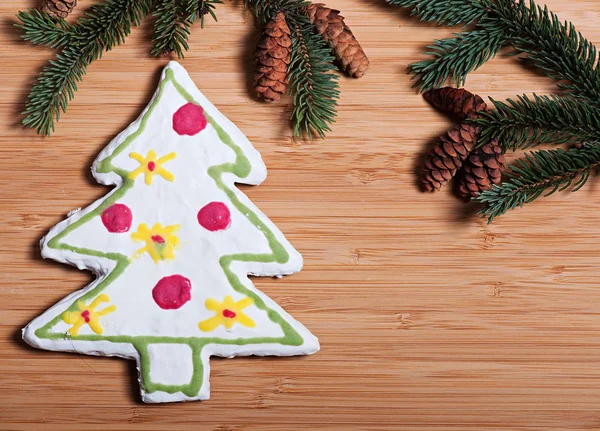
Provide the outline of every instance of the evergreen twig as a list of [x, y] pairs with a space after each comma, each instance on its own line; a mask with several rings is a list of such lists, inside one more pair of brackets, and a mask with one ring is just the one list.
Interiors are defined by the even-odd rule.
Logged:
[[[411, 13], [424, 21], [434, 21], [440, 24], [454, 25], [461, 23], [465, 25], [476, 23], [473, 29], [459, 33], [456, 37], [439, 41], [429, 47], [434, 58], [411, 65], [411, 71], [417, 79], [416, 86], [423, 90], [442, 85], [450, 77], [455, 83], [463, 84], [468, 74], [493, 57], [503, 45], [512, 45], [516, 53], [525, 54], [525, 58], [553, 79], [559, 81], [558, 86], [570, 94], [583, 98], [594, 104], [600, 104], [600, 72], [597, 67], [598, 57], [596, 47], [579, 33], [572, 23], [562, 23], [557, 16], [546, 7], [538, 6], [534, 0], [387, 0], [392, 5], [411, 8]], [[486, 52], [481, 53], [482, 47], [486, 47]]]
[[496, 25], [494, 21], [484, 17], [473, 30], [455, 34], [455, 37], [435, 41], [434, 45], [428, 46], [429, 51], [424, 54], [433, 57], [411, 64], [409, 69], [416, 81], [414, 86], [423, 91], [440, 87], [449, 79], [451, 83], [458, 87], [463, 86], [468, 73], [476, 69], [495, 56], [503, 46], [507, 44], [507, 39], [504, 27]]
[[473, 0], [387, 0], [390, 5], [401, 7], [405, 7], [411, 9], [411, 15], [419, 17], [421, 21], [429, 22], [433, 22], [450, 26], [461, 24], [467, 25], [478, 21], [488, 14], [486, 8], [481, 5], [479, 1]]
[[475, 200], [486, 205], [479, 213], [488, 218], [488, 222], [512, 209], [533, 201], [542, 195], [547, 196], [557, 191], [562, 191], [573, 185], [573, 192], [584, 186], [589, 178], [598, 175], [600, 168], [600, 144], [586, 145], [582, 150], [573, 149], [566, 151], [561, 149], [551, 150], [542, 150], [528, 154], [524, 160], [520, 160], [510, 167], [512, 172], [508, 180], [479, 195]]
[[569, 98], [561, 98], [557, 96], [539, 96], [534, 94], [532, 99], [526, 95], [518, 96], [517, 100], [508, 99], [506, 103], [491, 99], [496, 109], [492, 111], [480, 113], [479, 118], [467, 120], [482, 127], [479, 142], [484, 143], [494, 137], [498, 138], [505, 151], [509, 149], [515, 150], [518, 148], [525, 149], [543, 144], [560, 144], [576, 142], [583, 143], [600, 142], [600, 111], [584, 101], [579, 99]]
[[187, 15], [186, 19], [191, 23], [194, 23], [199, 18], [201, 22], [201, 28], [204, 28], [205, 21], [205, 17], [208, 13], [212, 17], [215, 22], [219, 22], [218, 21], [215, 10], [217, 4], [222, 4], [224, 0], [180, 0], [182, 4], [184, 10], [186, 11]]
[[155, 18], [154, 34], [152, 39], [153, 43], [152, 55], [157, 56], [174, 52], [180, 58], [184, 58], [184, 51], [189, 50], [188, 38], [191, 33], [191, 27], [199, 17], [201, 21], [201, 27], [204, 29], [205, 15], [210, 14], [216, 22], [217, 17], [214, 11], [216, 4], [222, 3], [222, 0], [155, 0], [153, 15]]
[[154, 28], [152, 55], [156, 56], [173, 52], [180, 58], [184, 57], [183, 51], [189, 49], [187, 41], [190, 34], [190, 28], [198, 13], [188, 13], [189, 5], [184, 3], [192, 3], [188, 1], [184, 2], [177, 0], [155, 0], [153, 15], [156, 19]]
[[246, 4], [250, 7], [255, 15], [265, 24], [281, 11], [285, 12], [287, 25], [292, 29], [292, 50], [291, 61], [288, 68], [289, 87], [294, 101], [294, 108], [292, 112], [291, 119], [294, 125], [294, 136], [299, 137], [305, 134], [311, 139], [315, 134], [324, 139], [326, 132], [331, 130], [330, 125], [335, 121], [337, 101], [339, 97], [338, 82], [338, 76], [332, 72], [336, 69], [330, 49], [321, 35], [314, 33], [311, 22], [303, 13], [303, 8], [309, 3], [302, 0], [246, 0]]
[[534, 0], [483, 0], [493, 11], [494, 15], [501, 24], [509, 29], [511, 42], [517, 52], [525, 54], [525, 58], [551, 78], [557, 81], [568, 81], [557, 83], [560, 88], [577, 97], [583, 98], [596, 105], [600, 104], [600, 72], [597, 67], [598, 56], [596, 47], [578, 32], [572, 23], [562, 23], [557, 16], [545, 7], [537, 6]]
[[336, 107], [339, 94], [337, 79], [337, 75], [333, 74], [333, 59], [330, 54], [330, 50], [321, 36], [313, 33], [310, 23], [307, 19], [296, 21], [293, 25], [292, 57], [289, 67], [289, 78], [291, 91], [294, 99], [294, 107], [291, 117], [294, 123], [294, 136], [298, 137], [306, 133], [311, 140], [314, 131], [323, 139], [326, 132], [331, 130], [330, 126], [334, 121], [336, 114]]
[[63, 50], [50, 64], [43, 69], [37, 83], [30, 92], [24, 113], [27, 117], [22, 121], [25, 126], [36, 128], [40, 134], [50, 135], [54, 128], [54, 122], [59, 119], [61, 111], [65, 112], [69, 101], [73, 98], [79, 82], [85, 74], [87, 66], [93, 61], [101, 57], [103, 53], [124, 42], [125, 37], [130, 33], [132, 26], [138, 26], [141, 20], [150, 10], [151, 0], [106, 0], [105, 2], [93, 5], [90, 9], [80, 20], [76, 27], [77, 37], [77, 43], [68, 44]]
[[301, 9], [308, 4], [308, 1], [302, 0], [245, 0], [246, 5], [251, 9], [256, 17], [260, 18], [263, 24], [271, 20], [281, 11], [285, 12], [287, 20], [298, 18], [302, 15]]
[[23, 11], [18, 12], [17, 17], [22, 23], [15, 26], [23, 31], [22, 38], [36, 45], [44, 45], [53, 48], [62, 48], [68, 45], [73, 39], [74, 34], [73, 30], [73, 26], [69, 25], [64, 19], [56, 19], [49, 16], [48, 14], [36, 9], [25, 12]]
[[198, 3], [197, 7], [192, 9], [198, 12], [195, 15], [199, 17], [201, 22], [201, 28], [204, 28], [205, 22], [205, 17], [208, 13], [212, 17], [215, 22], [219, 22], [218, 21], [215, 11], [216, 4], [222, 4], [224, 0], [187, 0], [191, 3]]

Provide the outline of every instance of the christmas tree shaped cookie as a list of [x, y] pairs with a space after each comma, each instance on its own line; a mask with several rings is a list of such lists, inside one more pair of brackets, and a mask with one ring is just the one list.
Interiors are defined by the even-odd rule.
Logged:
[[279, 276], [300, 271], [303, 259], [270, 220], [253, 205], [233, 183], [260, 184], [266, 177], [266, 169], [259, 154], [243, 134], [203, 96], [179, 63], [171, 62], [163, 72], [158, 90], [140, 117], [109, 144], [94, 162], [93, 175], [100, 183], [117, 186], [111, 193], [55, 226], [42, 241], [42, 256], [95, 272], [99, 277], [87, 287], [65, 298], [29, 324], [23, 331], [25, 342], [43, 349], [130, 358], [137, 360], [142, 397], [145, 402], [162, 402], [207, 399], [209, 395], [209, 356], [214, 355], [228, 357], [243, 355], [300, 355], [315, 353], [319, 347], [317, 339], [273, 301], [254, 287], [247, 275]]

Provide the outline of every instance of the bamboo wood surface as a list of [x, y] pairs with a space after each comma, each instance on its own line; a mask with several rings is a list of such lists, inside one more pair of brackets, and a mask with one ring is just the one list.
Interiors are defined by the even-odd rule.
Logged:
[[[93, 64], [52, 138], [42, 138], [18, 125], [28, 90], [51, 51], [22, 42], [13, 26], [16, 10], [36, 5], [33, 1], [1, 1], [0, 182], [0, 430], [200, 430], [229, 431], [358, 430], [467, 431], [548, 429], [565, 430], [600, 430], [600, 310], [598, 226], [600, 222], [599, 194], [595, 180], [576, 194], [561, 193], [512, 212], [488, 225], [446, 190], [434, 195], [420, 193], [415, 183], [415, 170], [428, 143], [450, 124], [413, 91], [405, 67], [421, 57], [427, 43], [450, 34], [452, 30], [419, 23], [404, 12], [374, 0], [330, 0], [328, 5], [341, 10], [372, 61], [371, 71], [361, 80], [341, 79], [342, 94], [337, 123], [325, 142], [293, 142], [287, 120], [291, 110], [290, 99], [271, 105], [256, 103], [250, 96], [253, 51], [258, 33], [251, 16], [236, 2], [218, 6], [219, 23], [194, 28], [184, 65], [206, 96], [246, 133], [263, 155], [270, 178], [260, 187], [244, 187], [244, 191], [281, 229], [306, 258], [303, 272], [280, 280], [256, 279], [254, 283], [320, 337], [322, 350], [311, 358], [213, 359], [210, 401], [156, 406], [140, 403], [133, 362], [35, 350], [20, 341], [20, 328], [51, 305], [91, 281], [91, 274], [40, 259], [38, 240], [71, 209], [87, 205], [108, 192], [108, 188], [95, 184], [88, 171], [92, 161], [109, 140], [138, 115], [154, 90], [165, 59], [149, 57], [151, 24], [134, 30], [128, 41]], [[469, 77], [467, 88], [482, 95], [502, 99], [523, 93], [556, 91], [552, 82], [520, 66], [514, 58], [497, 58]], [[589, 39], [600, 44], [600, 3], [595, 0], [546, 0], [562, 19], [572, 20]], [[75, 17], [92, 2], [80, 2]]]

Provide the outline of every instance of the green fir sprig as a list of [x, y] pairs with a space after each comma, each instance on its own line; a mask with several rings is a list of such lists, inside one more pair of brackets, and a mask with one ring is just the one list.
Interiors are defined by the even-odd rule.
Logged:
[[502, 26], [497, 26], [496, 22], [484, 17], [473, 30], [456, 33], [454, 38], [449, 38], [435, 41], [433, 45], [428, 46], [425, 55], [432, 57], [412, 64], [408, 67], [415, 80], [415, 86], [422, 91], [440, 87], [449, 80], [451, 84], [459, 87], [464, 85], [468, 73], [478, 68], [486, 62], [496, 56], [500, 49], [507, 44], [506, 32]]
[[491, 100], [496, 110], [480, 113], [478, 118], [467, 120], [482, 127], [479, 142], [483, 144], [496, 136], [505, 150], [527, 149], [543, 144], [555, 144], [600, 142], [600, 111], [584, 100], [571, 98], [562, 98], [555, 95], [549, 96], [539, 96], [534, 94], [532, 99], [526, 95], [518, 96], [517, 100], [509, 99], [505, 102]]
[[51, 18], [48, 14], [36, 9], [25, 12], [22, 11], [18, 12], [17, 17], [22, 23], [15, 26], [23, 31], [22, 38], [36, 45], [43, 45], [55, 49], [63, 48], [71, 42], [75, 34], [73, 27], [63, 19], [57, 19]]
[[186, 3], [178, 0], [155, 0], [155, 5], [153, 15], [155, 17], [154, 34], [152, 39], [153, 43], [151, 54], [156, 56], [173, 52], [180, 58], [184, 58], [184, 52], [189, 49], [187, 41], [191, 32], [190, 28], [198, 13], [189, 13]]
[[184, 0], [188, 5], [187, 10], [194, 23], [198, 17], [201, 23], [201, 28], [204, 28], [205, 22], [205, 17], [209, 14], [216, 23], [218, 20], [215, 10], [217, 4], [222, 4], [224, 0]]
[[254, 15], [260, 19], [263, 24], [271, 20], [280, 12], [286, 12], [286, 20], [297, 18], [302, 15], [302, 8], [308, 5], [309, 2], [304, 0], [245, 0], [246, 5], [251, 9]]
[[478, 21], [488, 14], [486, 7], [478, 1], [470, 0], [387, 0], [389, 4], [400, 7], [409, 8], [412, 16], [417, 16], [421, 21], [428, 22], [434, 22], [441, 25], [455, 26], [460, 24], [467, 25]]
[[[102, 56], [103, 52], [111, 50], [115, 46], [123, 43], [133, 26], [137, 26], [149, 11], [151, 6], [151, 0], [106, 0], [105, 2], [93, 5], [78, 22], [77, 26], [72, 29], [73, 34], [69, 42], [50, 64], [43, 69], [37, 83], [30, 92], [24, 113], [23, 125], [37, 129], [39, 134], [50, 135], [54, 128], [55, 121], [59, 119], [61, 111], [65, 112], [69, 101], [73, 98], [77, 87], [77, 82], [81, 81], [89, 64]], [[33, 11], [34, 21], [22, 20], [24, 26], [31, 35], [31, 22], [40, 23], [40, 19], [36, 19]], [[68, 28], [58, 23], [57, 28]]]
[[389, 4], [410, 9], [413, 16], [417, 16], [421, 21], [432, 22], [442, 25], [454, 26], [461, 24], [466, 27], [470, 25], [475, 27], [455, 34], [452, 38], [436, 40], [433, 45], [428, 46], [425, 54], [432, 57], [409, 65], [409, 71], [414, 76], [415, 82], [414, 86], [421, 91], [425, 91], [442, 86], [448, 80], [458, 86], [463, 85], [468, 74], [495, 56], [502, 47], [508, 43], [504, 30], [504, 26], [490, 16], [489, 6], [485, 0], [386, 0]]
[[533, 201], [541, 196], [548, 196], [557, 191], [564, 191], [573, 185], [573, 191], [577, 191], [586, 184], [589, 178], [598, 175], [600, 167], [600, 144], [585, 145], [581, 150], [573, 149], [566, 151], [561, 149], [536, 151], [527, 155], [524, 160], [520, 160], [510, 167], [511, 171], [507, 180], [491, 189], [480, 194], [475, 200], [485, 205], [481, 213], [489, 222], [510, 210]]
[[307, 135], [310, 140], [316, 134], [322, 139], [331, 129], [331, 124], [335, 121], [337, 101], [339, 96], [338, 76], [333, 73], [335, 68], [331, 54], [331, 50], [320, 35], [315, 33], [311, 22], [302, 10], [309, 2], [300, 0], [246, 0], [247, 4], [258, 18], [264, 23], [272, 19], [282, 10], [285, 14], [287, 23], [291, 30], [292, 42], [291, 61], [288, 68], [289, 80], [289, 90], [293, 97], [294, 105], [291, 117], [294, 127], [294, 136], [299, 137]]
[[22, 22], [16, 25], [23, 31], [22, 38], [34, 44], [41, 45], [60, 50], [55, 59], [43, 69], [37, 83], [31, 90], [25, 107], [23, 125], [37, 129], [39, 134], [50, 135], [54, 129], [55, 122], [59, 120], [61, 112], [65, 112], [77, 89], [77, 83], [81, 81], [90, 63], [101, 57], [103, 53], [123, 43], [133, 27], [138, 26], [154, 6], [155, 23], [152, 54], [157, 55], [173, 52], [181, 59], [188, 48], [187, 41], [191, 26], [198, 18], [203, 22], [205, 15], [210, 15], [216, 20], [214, 9], [222, 0], [106, 0], [93, 5], [73, 26], [64, 20], [51, 18], [47, 13], [34, 9], [18, 12], [17, 17]]
[[[464, 83], [468, 74], [496, 55], [501, 47], [510, 45], [516, 54], [523, 54], [524, 58], [553, 79], [559, 81], [558, 86], [574, 96], [585, 98], [595, 104], [600, 104], [600, 74], [597, 67], [598, 59], [596, 47], [579, 33], [572, 23], [564, 23], [546, 7], [539, 6], [532, 0], [387, 0], [393, 5], [411, 8], [411, 13], [424, 21], [433, 21], [440, 24], [453, 25], [461, 23], [465, 25], [474, 24], [472, 28], [457, 34], [452, 38], [440, 40], [430, 47], [432, 58], [411, 65], [410, 69], [417, 79], [416, 86], [423, 91], [441, 85], [449, 78], [456, 83]], [[481, 51], [485, 38], [489, 38], [484, 55]]]
[[307, 134], [310, 140], [315, 132], [323, 139], [326, 133], [331, 130], [330, 125], [335, 121], [337, 100], [339, 96], [337, 75], [333, 74], [334, 69], [333, 62], [329, 49], [320, 35], [313, 33], [310, 23], [306, 20], [296, 20], [292, 25], [294, 26], [291, 62], [289, 66], [289, 78], [291, 91], [294, 99], [294, 107], [291, 117], [294, 124], [294, 135], [298, 137]]
[[533, 0], [483, 0], [493, 7], [493, 13], [499, 23], [509, 29], [510, 42], [518, 54], [525, 54], [525, 59], [541, 70], [548, 76], [558, 82], [559, 87], [574, 96], [583, 98], [596, 105], [600, 105], [600, 74], [597, 67], [598, 59], [596, 47], [578, 32], [573, 24], [561, 22], [557, 15], [549, 11], [547, 7], [538, 6]]

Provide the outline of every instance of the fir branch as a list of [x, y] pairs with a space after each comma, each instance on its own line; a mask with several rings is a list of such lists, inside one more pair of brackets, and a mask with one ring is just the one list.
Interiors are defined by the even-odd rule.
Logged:
[[449, 79], [453, 85], [460, 87], [464, 85], [467, 74], [476, 69], [495, 56], [502, 47], [507, 44], [507, 40], [504, 27], [498, 25], [491, 19], [483, 18], [472, 31], [457, 33], [454, 38], [438, 40], [434, 44], [427, 47], [431, 51], [424, 53], [433, 57], [410, 65], [409, 70], [416, 81], [414, 85], [422, 91], [440, 87]]
[[215, 10], [217, 4], [222, 4], [224, 0], [180, 0], [183, 8], [187, 15], [186, 20], [192, 24], [199, 18], [201, 22], [201, 28], [204, 28], [205, 22], [205, 16], [209, 13], [215, 22], [218, 22], [218, 19], [216, 15]]
[[175, 52], [179, 59], [184, 57], [183, 51], [190, 49], [187, 41], [190, 34], [190, 28], [198, 13], [188, 13], [187, 8], [191, 2], [184, 2], [177, 0], [156, 0], [153, 15], [156, 19], [154, 28], [152, 55], [157, 56]]
[[50, 135], [54, 128], [54, 122], [59, 119], [61, 110], [65, 112], [69, 101], [73, 98], [77, 87], [77, 82], [81, 81], [89, 64], [100, 57], [104, 51], [109, 51], [115, 46], [123, 43], [126, 36], [130, 33], [132, 26], [137, 26], [143, 17], [148, 14], [151, 6], [151, 0], [106, 0], [105, 2], [93, 5], [73, 28], [77, 33], [77, 43], [70, 44], [43, 69], [37, 83], [30, 92], [24, 113], [26, 117], [23, 121], [24, 126], [36, 128], [39, 134]]
[[26, 40], [36, 45], [44, 45], [53, 48], [61, 48], [68, 45], [73, 38], [73, 27], [67, 23], [64, 19], [54, 19], [46, 13], [36, 9], [18, 12], [17, 17], [23, 24], [15, 24], [23, 33], [21, 37]]
[[[581, 35], [572, 23], [561, 23], [557, 16], [545, 7], [537, 6], [534, 0], [387, 0], [390, 4], [411, 8], [413, 15], [418, 15], [423, 20], [447, 25], [477, 23], [474, 31], [458, 33], [454, 39], [443, 40], [430, 47], [433, 58], [411, 65], [411, 71], [418, 79], [416, 86], [423, 89], [439, 86], [448, 78], [459, 84], [463, 83], [467, 74], [494, 56], [502, 45], [512, 45], [516, 53], [525, 54], [525, 59], [540, 69], [551, 78], [561, 82], [557, 85], [573, 96], [583, 98], [596, 105], [600, 104], [600, 75], [597, 51], [594, 45]], [[488, 31], [481, 31], [482, 24]], [[485, 46], [486, 52], [480, 53]]]
[[332, 73], [334, 68], [330, 50], [321, 36], [313, 32], [312, 25], [306, 16], [292, 22], [292, 31], [293, 37], [291, 61], [288, 69], [290, 86], [294, 102], [294, 107], [291, 118], [294, 123], [294, 136], [300, 136], [306, 133], [310, 140], [315, 132], [323, 139], [335, 119], [337, 101], [339, 93], [337, 80], [338, 76]]
[[546, 7], [537, 6], [533, 0], [481, 0], [490, 8], [498, 21], [509, 28], [511, 41], [516, 51], [525, 54], [525, 58], [551, 78], [558, 81], [569, 81], [565, 83], [558, 83], [560, 87], [574, 96], [584, 98], [597, 105], [600, 103], [600, 73], [597, 67], [597, 52], [596, 47], [579, 33], [572, 23], [561, 23], [558, 17]]
[[532, 101], [527, 95], [519, 96], [517, 101], [508, 98], [507, 102], [501, 102], [490, 99], [497, 110], [480, 113], [479, 117], [468, 121], [481, 126], [480, 142], [485, 143], [494, 137], [498, 138], [504, 150], [521, 148], [525, 149], [542, 144], [550, 143], [559, 145], [570, 142], [588, 143], [593, 142], [600, 142], [600, 111], [582, 100], [570, 98], [561, 98], [557, 96], [539, 96], [534, 94]]
[[217, 4], [221, 4], [224, 2], [221, 0], [194, 0], [199, 3], [197, 10], [197, 14], [201, 21], [201, 28], [204, 28], [205, 22], [205, 15], [210, 14], [215, 22], [218, 22], [218, 20], [214, 10]]
[[461, 24], [467, 25], [478, 21], [487, 15], [488, 11], [483, 7], [479, 1], [473, 0], [387, 0], [388, 3], [394, 6], [411, 8], [411, 16], [418, 16], [421, 21], [430, 22], [434, 22], [450, 26]]
[[285, 12], [287, 20], [289, 18], [301, 19], [301, 9], [310, 2], [303, 0], [245, 0], [246, 5], [251, 9], [256, 17], [260, 18], [263, 24], [271, 20], [281, 11]]
[[583, 187], [589, 178], [598, 175], [600, 168], [600, 144], [587, 145], [581, 150], [574, 149], [566, 151], [561, 149], [536, 151], [528, 155], [524, 160], [520, 160], [510, 167], [512, 171], [508, 180], [479, 195], [475, 200], [485, 205], [480, 214], [488, 218], [488, 222], [512, 209], [530, 202], [543, 195], [548, 196], [557, 191], [562, 191], [573, 185], [575, 191]]
[[301, 0], [246, 0], [246, 5], [251, 8], [254, 14], [265, 24], [280, 12], [285, 12], [286, 21], [292, 32], [292, 48], [291, 59], [288, 69], [289, 91], [293, 95], [294, 107], [291, 117], [294, 127], [294, 136], [299, 137], [306, 134], [310, 140], [315, 133], [324, 139], [326, 132], [331, 130], [330, 125], [335, 121], [337, 101], [339, 97], [338, 82], [338, 76], [332, 72], [336, 70], [330, 50], [322, 36], [314, 33], [312, 24], [302, 11], [308, 2]]

